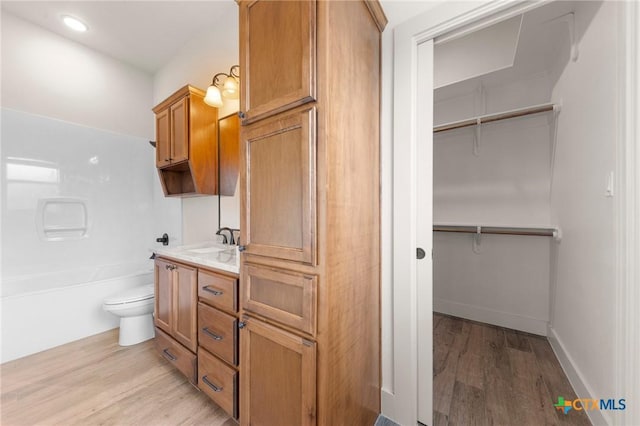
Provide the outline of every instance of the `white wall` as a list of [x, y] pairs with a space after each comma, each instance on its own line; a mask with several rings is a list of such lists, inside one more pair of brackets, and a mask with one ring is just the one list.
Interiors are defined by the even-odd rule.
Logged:
[[2, 12], [2, 107], [19, 110], [127, 135], [149, 138], [153, 136], [153, 117], [151, 113], [152, 85], [151, 76], [146, 73], [27, 22], [8, 13]]
[[[551, 140], [552, 114], [543, 114], [482, 125], [477, 152], [474, 153], [475, 126], [435, 134], [433, 149], [433, 218], [435, 224], [446, 224], [551, 227], [550, 218]], [[435, 232], [433, 238], [433, 285], [434, 311], [546, 336], [549, 317], [549, 278], [551, 239], [547, 237], [483, 235], [475, 247], [473, 235]], [[489, 85], [483, 82], [483, 102], [474, 86], [464, 83], [470, 90], [465, 92], [453, 86], [437, 90], [434, 113], [437, 124], [548, 102], [552, 90], [545, 74], [525, 75], [512, 76], [515, 82]], [[453, 66], [435, 57], [435, 68]], [[466, 59], [475, 63], [475, 55], [467, 55]], [[472, 68], [461, 61], [458, 66]]]
[[[618, 106], [617, 89], [618, 61], [616, 45], [618, 41], [617, 4], [608, 2], [601, 4], [585, 2], [576, 14], [576, 25], [579, 33], [584, 32], [579, 44], [580, 54], [578, 62], [570, 62], [561, 73], [553, 92], [553, 99], [562, 100], [563, 108], [560, 116], [551, 203], [553, 219], [563, 227], [563, 240], [558, 249], [556, 280], [553, 303], [551, 336], [562, 356], [566, 356], [586, 390], [573, 380], [579, 394], [586, 391], [591, 398], [615, 397], [615, 364], [616, 270], [616, 245], [614, 199], [605, 196], [608, 174], [615, 171]], [[602, 413], [610, 424], [611, 411]], [[590, 25], [586, 19], [596, 13]]]
[[[230, 0], [218, 17], [212, 17], [211, 26], [185, 45], [177, 56], [159, 70], [154, 77], [154, 103], [158, 103], [184, 85], [189, 84], [204, 90], [211, 84], [212, 77], [219, 72], [229, 73], [230, 67], [239, 63], [239, 39], [238, 6]], [[218, 228], [218, 196], [207, 196], [182, 199], [182, 243], [187, 244], [212, 238]], [[239, 229], [239, 192], [237, 188], [234, 197], [221, 197], [221, 225]], [[225, 100], [225, 106], [218, 111], [219, 118], [238, 111], [238, 101]]]

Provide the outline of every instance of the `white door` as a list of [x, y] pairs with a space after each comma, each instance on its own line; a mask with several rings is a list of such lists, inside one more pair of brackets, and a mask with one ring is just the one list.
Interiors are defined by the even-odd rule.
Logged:
[[415, 163], [417, 184], [416, 202], [417, 218], [416, 224], [417, 262], [417, 302], [418, 392], [418, 421], [426, 425], [432, 425], [433, 395], [432, 350], [433, 344], [432, 321], [432, 234], [433, 214], [432, 210], [433, 198], [433, 59], [433, 39], [418, 45], [416, 116], [416, 138], [417, 142]]

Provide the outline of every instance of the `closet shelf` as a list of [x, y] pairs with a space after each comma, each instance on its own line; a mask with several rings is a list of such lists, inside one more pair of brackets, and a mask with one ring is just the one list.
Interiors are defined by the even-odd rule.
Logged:
[[559, 105], [554, 103], [547, 103], [543, 104], [521, 108], [503, 112], [484, 115], [476, 117], [448, 123], [437, 126], [434, 127], [433, 132], [437, 133], [450, 130], [467, 127], [508, 119], [529, 115], [542, 113], [559, 110]]
[[538, 236], [543, 236], [552, 237], [557, 240], [560, 240], [561, 233], [559, 228], [533, 227], [503, 226], [460, 225], [433, 224], [433, 232], [451, 232], [477, 234], [492, 234], [515, 235]]

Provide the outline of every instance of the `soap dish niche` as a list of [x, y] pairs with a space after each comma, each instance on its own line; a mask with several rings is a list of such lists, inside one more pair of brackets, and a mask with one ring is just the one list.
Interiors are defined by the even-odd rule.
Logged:
[[40, 199], [38, 201], [36, 216], [36, 226], [39, 238], [44, 241], [62, 241], [83, 239], [88, 238], [90, 226], [88, 200], [82, 198], [70, 197], [53, 197]]

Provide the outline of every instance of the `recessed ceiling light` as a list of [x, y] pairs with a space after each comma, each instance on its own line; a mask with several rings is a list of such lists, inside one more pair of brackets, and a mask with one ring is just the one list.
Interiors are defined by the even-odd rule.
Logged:
[[63, 22], [70, 28], [76, 31], [81, 32], [85, 32], [88, 28], [86, 24], [74, 17], [68, 15], [64, 15], [63, 18]]

